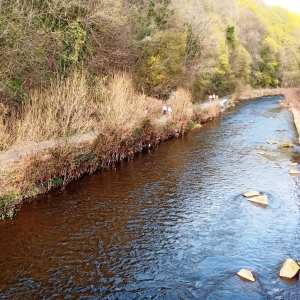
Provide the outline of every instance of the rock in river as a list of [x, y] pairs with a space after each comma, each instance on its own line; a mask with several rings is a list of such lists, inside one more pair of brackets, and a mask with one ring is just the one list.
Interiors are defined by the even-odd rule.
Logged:
[[289, 172], [289, 174], [293, 175], [296, 174], [300, 174], [300, 171], [295, 169], [291, 169]]
[[262, 151], [258, 152], [258, 154], [265, 155], [267, 153], [265, 151]]
[[244, 193], [243, 195], [244, 197], [248, 197], [259, 196], [259, 192], [252, 190], [249, 191]]
[[248, 198], [248, 201], [254, 202], [260, 204], [264, 205], [268, 205], [268, 199], [266, 195], [262, 195], [264, 196], [260, 196]]
[[280, 277], [291, 278], [295, 276], [298, 272], [300, 268], [299, 268], [298, 264], [292, 259], [290, 258], [286, 260], [280, 270]]
[[241, 277], [250, 281], [254, 282], [255, 280], [255, 279], [252, 272], [248, 270], [244, 269], [241, 269], [237, 274]]

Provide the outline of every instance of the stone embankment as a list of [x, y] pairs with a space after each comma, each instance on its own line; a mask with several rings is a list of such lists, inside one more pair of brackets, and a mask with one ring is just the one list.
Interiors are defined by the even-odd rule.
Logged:
[[300, 111], [295, 108], [292, 107], [292, 112], [294, 120], [295, 125], [298, 133], [299, 138], [298, 139], [299, 145], [300, 143]]
[[[300, 89], [296, 88], [292, 89], [287, 89], [283, 90], [282, 94], [285, 96], [285, 100], [282, 104], [283, 107], [289, 108], [292, 112], [295, 125], [295, 126], [297, 130], [299, 138], [300, 136]], [[300, 138], [298, 139], [299, 143], [300, 143]]]

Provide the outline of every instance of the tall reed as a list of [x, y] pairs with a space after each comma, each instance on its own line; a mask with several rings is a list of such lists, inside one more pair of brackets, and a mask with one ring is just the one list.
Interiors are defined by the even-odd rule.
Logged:
[[50, 139], [78, 134], [81, 134], [92, 129], [95, 124], [92, 117], [95, 111], [95, 102], [93, 98], [89, 97], [88, 90], [88, 86], [86, 81], [85, 74], [75, 72], [66, 79], [60, 78], [53, 80], [47, 90], [35, 90], [29, 100], [24, 102], [22, 108], [20, 115], [16, 123], [16, 127], [15, 131], [16, 137], [16, 144], [26, 144], [30, 142], [37, 142]]
[[0, 104], [0, 151], [8, 149], [11, 146], [12, 142], [12, 135], [10, 134], [10, 130], [9, 130], [11, 126], [10, 127], [11, 119], [13, 118], [9, 117], [9, 115], [11, 112], [2, 104]]
[[128, 138], [131, 134], [142, 122], [147, 116], [144, 112], [146, 108], [145, 96], [141, 94], [137, 94], [134, 89], [132, 78], [127, 73], [117, 73], [110, 79], [107, 89], [107, 93], [100, 105], [101, 132], [105, 135], [118, 135], [121, 140]]
[[169, 103], [171, 106], [173, 111], [172, 114], [172, 119], [177, 123], [187, 121], [191, 116], [193, 112], [192, 98], [191, 94], [187, 91], [181, 88], [179, 88], [174, 95], [170, 97]]

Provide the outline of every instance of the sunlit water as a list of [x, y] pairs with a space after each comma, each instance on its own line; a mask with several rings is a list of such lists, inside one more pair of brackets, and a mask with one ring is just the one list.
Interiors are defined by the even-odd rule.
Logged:
[[[287, 281], [278, 277], [281, 264], [290, 257], [300, 261], [299, 195], [300, 177], [289, 175], [290, 162], [300, 161], [299, 147], [280, 148], [281, 141], [290, 141], [297, 145], [298, 139], [290, 112], [279, 107], [280, 96], [241, 103], [227, 115], [222, 115], [219, 120], [207, 124], [200, 130], [191, 132], [182, 138], [165, 142], [151, 152], [139, 155], [134, 161], [120, 164], [115, 171], [101, 171], [71, 184], [62, 192], [57, 191], [35, 199], [24, 205], [15, 220], [0, 223], [1, 236], [0, 247], [0, 299], [263, 299], [300, 299], [300, 285], [297, 279]], [[241, 194], [251, 189], [263, 192], [269, 197], [269, 207], [263, 207], [248, 201]], [[253, 283], [241, 280], [236, 274], [242, 268], [253, 270], [257, 281]], [[259, 155], [255, 145], [263, 146], [267, 154]], [[278, 144], [268, 145], [267, 140], [275, 140]], [[271, 168], [278, 163], [281, 168]]]

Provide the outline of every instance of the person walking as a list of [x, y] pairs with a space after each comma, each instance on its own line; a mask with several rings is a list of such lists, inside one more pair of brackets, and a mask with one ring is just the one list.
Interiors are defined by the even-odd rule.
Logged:
[[162, 110], [163, 115], [165, 115], [166, 117], [167, 111], [167, 107], [164, 103]]
[[170, 117], [172, 113], [172, 109], [171, 106], [168, 106], [168, 116]]
[[209, 95], [209, 100], [211, 103], [212, 99], [212, 95]]

